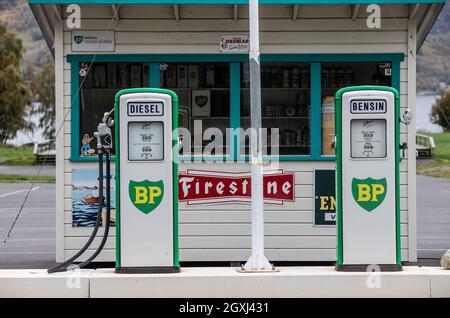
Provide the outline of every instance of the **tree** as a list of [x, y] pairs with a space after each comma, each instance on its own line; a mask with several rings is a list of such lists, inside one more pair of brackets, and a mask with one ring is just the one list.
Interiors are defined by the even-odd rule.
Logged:
[[39, 128], [43, 129], [43, 136], [50, 140], [55, 138], [55, 73], [53, 60], [50, 56], [42, 69], [35, 79], [34, 84], [29, 84], [40, 105], [36, 108], [34, 112], [40, 114], [39, 124]]
[[31, 130], [32, 128], [25, 118], [27, 111], [31, 104], [30, 93], [25, 83], [20, 70], [20, 66], [22, 62], [23, 54], [23, 48], [22, 41], [16, 37], [13, 33], [7, 31], [5, 27], [0, 24], [0, 143], [4, 143], [9, 139], [14, 138], [19, 130]]
[[430, 120], [434, 123], [440, 125], [446, 131], [450, 131], [450, 90], [449, 89], [445, 90], [442, 90], [440, 98], [438, 98], [432, 108], [430, 115]]

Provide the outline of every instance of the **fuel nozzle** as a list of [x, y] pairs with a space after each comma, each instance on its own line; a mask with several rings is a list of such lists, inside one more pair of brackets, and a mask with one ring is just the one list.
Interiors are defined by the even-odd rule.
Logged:
[[97, 149], [100, 154], [104, 149], [108, 151], [112, 148], [112, 132], [110, 127], [114, 126], [114, 121], [111, 116], [111, 115], [114, 111], [114, 107], [111, 111], [107, 112], [104, 113], [102, 120], [97, 127], [97, 131], [93, 133], [97, 140]]

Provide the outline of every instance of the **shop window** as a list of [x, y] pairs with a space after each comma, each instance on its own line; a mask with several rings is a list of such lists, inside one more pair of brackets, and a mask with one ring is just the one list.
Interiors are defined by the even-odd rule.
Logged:
[[[310, 155], [310, 120], [311, 116], [310, 97], [310, 63], [261, 63], [261, 104], [262, 126], [268, 130], [263, 136], [263, 153], [269, 155], [277, 154], [271, 145], [278, 145], [278, 155]], [[250, 127], [250, 84], [249, 63], [242, 63], [241, 70], [241, 125], [244, 130]], [[249, 135], [241, 135], [240, 154], [249, 154]], [[278, 142], [273, 142], [273, 136], [277, 127], [279, 136]]]
[[[79, 92], [80, 110], [80, 129], [79, 133], [80, 157], [96, 156], [96, 142], [93, 135], [105, 112], [110, 111], [114, 106], [114, 101], [115, 95], [119, 90], [127, 88], [148, 87], [149, 71], [149, 65], [141, 63], [79, 63], [79, 84], [80, 88]], [[114, 130], [113, 132], [113, 141], [114, 139]]]
[[230, 153], [230, 149], [227, 137], [227, 130], [230, 126], [230, 70], [229, 63], [160, 63], [160, 87], [172, 90], [179, 96], [179, 124], [182, 141], [180, 155], [226, 155]]
[[334, 97], [336, 92], [341, 88], [349, 86], [362, 85], [377, 85], [392, 86], [392, 63], [388, 62], [351, 62], [347, 63], [341, 62], [333, 63], [321, 63], [322, 111], [322, 155], [335, 155], [335, 102]]

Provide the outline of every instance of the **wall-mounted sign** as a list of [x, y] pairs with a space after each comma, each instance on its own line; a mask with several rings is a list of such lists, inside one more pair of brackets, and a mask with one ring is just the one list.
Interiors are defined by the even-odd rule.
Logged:
[[[186, 170], [188, 171], [179, 173], [179, 201], [184, 202], [188, 205], [222, 204], [227, 203], [251, 203], [251, 178], [249, 172], [230, 172], [216, 171], [194, 170]], [[264, 184], [264, 202], [268, 204], [283, 205], [284, 201], [295, 201], [295, 190], [294, 173], [287, 173], [282, 170], [266, 171], [263, 178]]]
[[219, 52], [222, 53], [248, 53], [249, 51], [249, 37], [246, 35], [222, 35], [220, 39], [220, 47]]
[[336, 225], [336, 210], [335, 187], [335, 170], [323, 170], [316, 169], [314, 172], [314, 226], [330, 225], [332, 226]]
[[72, 52], [115, 52], [115, 31], [72, 31]]

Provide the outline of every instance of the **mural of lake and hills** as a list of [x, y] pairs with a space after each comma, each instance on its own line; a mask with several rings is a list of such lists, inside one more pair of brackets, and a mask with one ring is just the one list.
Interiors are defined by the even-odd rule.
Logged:
[[[99, 196], [98, 185], [98, 170], [86, 170], [78, 169], [73, 170], [72, 201], [72, 227], [91, 227], [95, 226], [98, 209]], [[112, 173], [111, 186], [111, 213], [114, 217], [116, 204], [115, 199], [115, 176], [113, 171]], [[104, 206], [103, 211], [106, 211], [106, 202], [102, 202]], [[105, 188], [103, 195], [105, 201], [106, 190]], [[115, 223], [111, 221], [111, 226], [115, 225]]]

